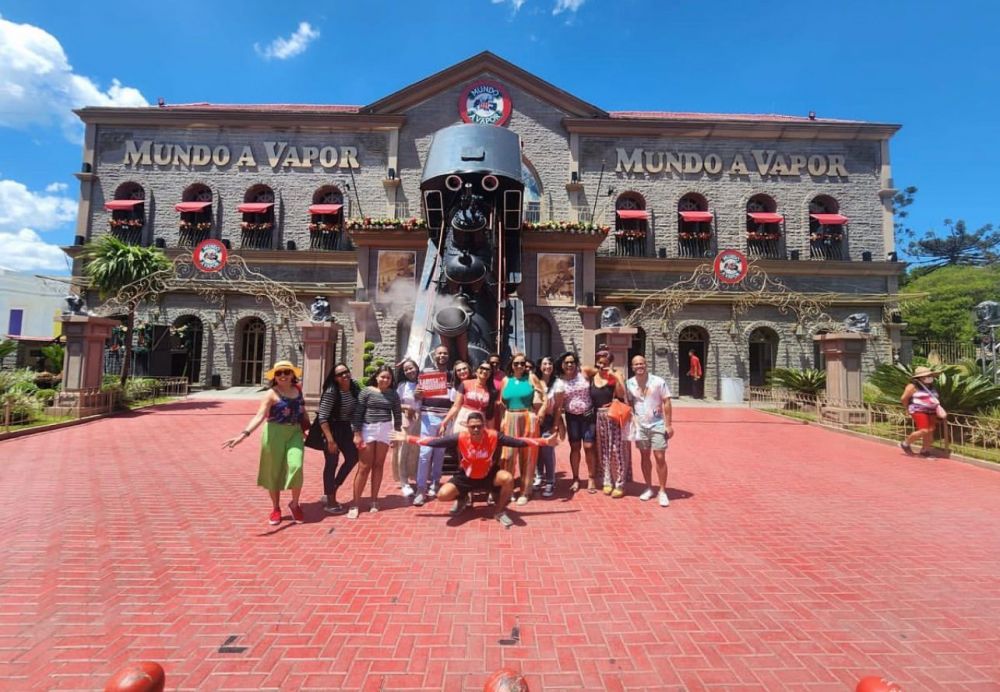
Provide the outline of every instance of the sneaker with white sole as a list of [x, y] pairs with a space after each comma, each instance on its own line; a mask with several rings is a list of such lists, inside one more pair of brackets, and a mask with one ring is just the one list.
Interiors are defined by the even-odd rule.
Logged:
[[424, 493], [419, 493], [414, 497], [412, 505], [417, 506], [424, 506], [426, 499]]
[[662, 507], [669, 507], [669, 499], [667, 493], [664, 491], [660, 491], [658, 495], [659, 505]]
[[638, 498], [642, 501], [648, 501], [652, 499], [657, 493], [650, 487], [645, 490]]
[[552, 484], [546, 484], [542, 491], [542, 497], [552, 497], [554, 494], [554, 488]]
[[412, 497], [415, 493], [414, 489], [408, 484], [401, 485], [401, 492], [403, 497], [406, 498]]
[[516, 501], [516, 505], [521, 506], [522, 506], [526, 505], [529, 501], [529, 497], [525, 495], [521, 495]]
[[436, 484], [432, 484], [427, 492], [427, 498], [435, 498], [438, 492], [438, 488]]
[[468, 495], [464, 495], [459, 497], [454, 501], [453, 505], [449, 511], [451, 515], [457, 515], [463, 512], [470, 504]]
[[543, 485], [543, 480], [541, 476], [537, 475], [534, 478], [532, 486], [534, 488], [538, 488]]
[[352, 506], [347, 514], [347, 519], [358, 519], [359, 515], [359, 508], [356, 506]]
[[496, 514], [495, 519], [503, 526], [509, 530], [513, 525], [513, 521], [505, 511]]

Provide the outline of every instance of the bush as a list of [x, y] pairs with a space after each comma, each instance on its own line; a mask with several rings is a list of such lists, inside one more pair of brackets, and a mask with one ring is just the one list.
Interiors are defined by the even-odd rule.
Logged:
[[[10, 423], [26, 423], [39, 416], [43, 407], [41, 402], [33, 396], [23, 393], [9, 391], [1, 398], [4, 412], [9, 404], [11, 408]], [[5, 416], [5, 413], [0, 413], [0, 417]]]
[[30, 394], [35, 391], [37, 387], [34, 382], [36, 373], [28, 369], [22, 369], [20, 370], [0, 371], [0, 394], [11, 392], [17, 392]]
[[34, 397], [44, 406], [51, 406], [57, 393], [56, 389], [46, 388], [39, 388], [34, 393]]
[[368, 353], [374, 351], [376, 344], [371, 341], [365, 341], [363, 347], [363, 352]]
[[814, 395], [826, 389], [826, 375], [825, 371], [813, 369], [806, 369], [800, 370], [784, 368], [775, 368], [768, 373], [768, 383], [773, 386], [777, 386], [797, 393]]
[[157, 381], [152, 378], [131, 378], [126, 381], [124, 392], [126, 401], [134, 401], [151, 398], [155, 393], [157, 386]]
[[[992, 381], [979, 375], [964, 375], [961, 366], [942, 366], [943, 373], [937, 379], [935, 386], [940, 396], [941, 405], [949, 412], [974, 414], [1000, 406], [1000, 386], [995, 385]], [[881, 403], [898, 404], [905, 388], [912, 378], [913, 370], [901, 364], [894, 365], [883, 363], [876, 368], [868, 380], [881, 391]]]

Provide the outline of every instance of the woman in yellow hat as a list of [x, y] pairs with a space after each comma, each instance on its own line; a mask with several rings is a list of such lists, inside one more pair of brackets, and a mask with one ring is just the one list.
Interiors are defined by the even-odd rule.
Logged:
[[900, 448], [908, 455], [914, 455], [911, 445], [919, 439], [922, 441], [920, 455], [924, 457], [931, 456], [935, 428], [938, 418], [944, 418], [948, 415], [940, 404], [939, 395], [934, 385], [935, 379], [942, 372], [923, 366], [917, 366], [910, 383], [905, 387], [901, 400], [914, 422], [915, 430], [900, 443]]
[[302, 375], [302, 370], [290, 362], [283, 360], [276, 363], [264, 376], [271, 381], [271, 387], [264, 397], [256, 414], [239, 435], [226, 441], [223, 446], [232, 449], [250, 435], [262, 422], [266, 421], [261, 441], [261, 448], [257, 483], [268, 490], [272, 501], [272, 511], [269, 518], [270, 525], [277, 525], [281, 523], [280, 490], [291, 490], [292, 500], [289, 506], [294, 523], [303, 523], [304, 515], [299, 503], [303, 480], [302, 466], [304, 446], [303, 421], [309, 422], [301, 390], [296, 386]]

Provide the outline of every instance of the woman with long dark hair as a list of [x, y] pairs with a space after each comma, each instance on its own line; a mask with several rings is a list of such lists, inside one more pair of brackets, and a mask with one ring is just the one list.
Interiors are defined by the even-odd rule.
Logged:
[[[493, 385], [492, 367], [485, 361], [476, 368], [475, 378], [459, 379], [458, 374], [458, 368], [456, 368], [456, 392], [454, 404], [442, 423], [442, 429], [447, 429], [448, 423], [453, 423], [453, 432], [457, 434], [465, 431], [465, 422], [471, 412], [477, 411], [483, 414], [487, 420], [491, 420], [493, 416], [493, 410], [497, 397], [497, 393]], [[459, 361], [463, 366], [465, 362]]]
[[[323, 384], [317, 417], [325, 440], [323, 480], [324, 490], [323, 502], [325, 511], [332, 514], [341, 514], [347, 511], [337, 500], [337, 492], [357, 463], [359, 454], [353, 439], [352, 423], [353, 415], [361, 390], [360, 384], [353, 379], [348, 365], [340, 362], [333, 367]], [[343, 464], [337, 469], [341, 453], [344, 459]]]
[[400, 401], [394, 387], [394, 377], [391, 367], [384, 365], [378, 368], [368, 381], [368, 385], [360, 393], [353, 417], [354, 443], [360, 450], [358, 471], [355, 477], [353, 505], [348, 513], [348, 518], [357, 519], [359, 515], [359, 505], [362, 492], [370, 476], [372, 500], [369, 512], [378, 512], [378, 494], [383, 475], [384, 463], [391, 441], [391, 433], [402, 429], [402, 414]]
[[[503, 409], [503, 416], [500, 429], [506, 436], [530, 438], [538, 436], [538, 419], [535, 412], [535, 400], [537, 381], [526, 369], [527, 357], [522, 353], [515, 353], [511, 359], [509, 375], [504, 379], [500, 392], [500, 398]], [[521, 493], [516, 504], [523, 505], [530, 501], [537, 457], [537, 448], [533, 447], [516, 448], [512, 447], [504, 447], [501, 452], [501, 466], [513, 476], [516, 465], [520, 477]]]
[[590, 395], [596, 414], [596, 434], [597, 452], [600, 466], [603, 470], [603, 493], [617, 499], [624, 496], [624, 490], [631, 466], [630, 445], [627, 433], [621, 424], [609, 415], [612, 402], [616, 399], [626, 400], [625, 384], [626, 378], [624, 373], [613, 368], [614, 356], [609, 350], [601, 349], [595, 355], [596, 371], [591, 378]]
[[[404, 431], [409, 435], [418, 436], [420, 431], [420, 415], [421, 401], [415, 398], [415, 390], [418, 384], [419, 366], [413, 359], [407, 358], [399, 363], [396, 375], [397, 386], [396, 391], [401, 403]], [[410, 482], [411, 476], [415, 476], [419, 454], [419, 446], [408, 443], [403, 443], [394, 448], [393, 472], [395, 480], [399, 481], [402, 495], [407, 498], [415, 494]]]
[[566, 351], [557, 358], [555, 367], [558, 377], [555, 385], [554, 418], [555, 429], [568, 436], [570, 444], [570, 464], [573, 477], [571, 491], [576, 493], [580, 488], [581, 481], [579, 476], [581, 444], [588, 469], [588, 492], [597, 493], [596, 477], [595, 422], [595, 414], [590, 392], [591, 378], [595, 370], [588, 366], [581, 366], [575, 353]]
[[302, 472], [304, 445], [302, 425], [308, 418], [301, 390], [296, 386], [302, 374], [302, 370], [288, 361], [276, 362], [264, 375], [271, 382], [271, 386], [265, 394], [255, 415], [239, 435], [229, 439], [223, 444], [224, 448], [234, 448], [249, 436], [265, 420], [261, 444], [257, 484], [268, 490], [272, 503], [272, 511], [269, 517], [269, 524], [276, 525], [281, 522], [280, 497], [281, 490], [291, 490], [292, 500], [289, 506], [295, 524], [304, 522], [304, 514], [299, 503], [303, 480]]
[[[556, 380], [554, 359], [546, 354], [538, 363], [538, 379], [542, 389], [543, 403], [541, 408], [538, 412], [539, 426], [539, 434], [543, 437], [554, 431], [554, 387]], [[555, 450], [552, 446], [539, 447], [538, 456], [538, 465], [536, 471], [536, 486], [542, 486], [542, 497], [552, 497], [554, 493], [555, 477]]]

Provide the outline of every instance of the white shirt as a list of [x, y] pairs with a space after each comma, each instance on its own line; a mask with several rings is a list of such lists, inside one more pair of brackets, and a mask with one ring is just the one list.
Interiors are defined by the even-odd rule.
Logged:
[[421, 408], [421, 401], [414, 398], [414, 393], [417, 383], [407, 380], [398, 385], [397, 392], [402, 406], [408, 407], [418, 413]]
[[634, 425], [649, 429], [665, 430], [665, 422], [663, 416], [663, 402], [671, 398], [671, 393], [664, 379], [651, 373], [647, 377], [646, 387], [643, 392], [634, 376], [626, 381], [626, 388], [629, 402], [634, 411], [633, 421]]

